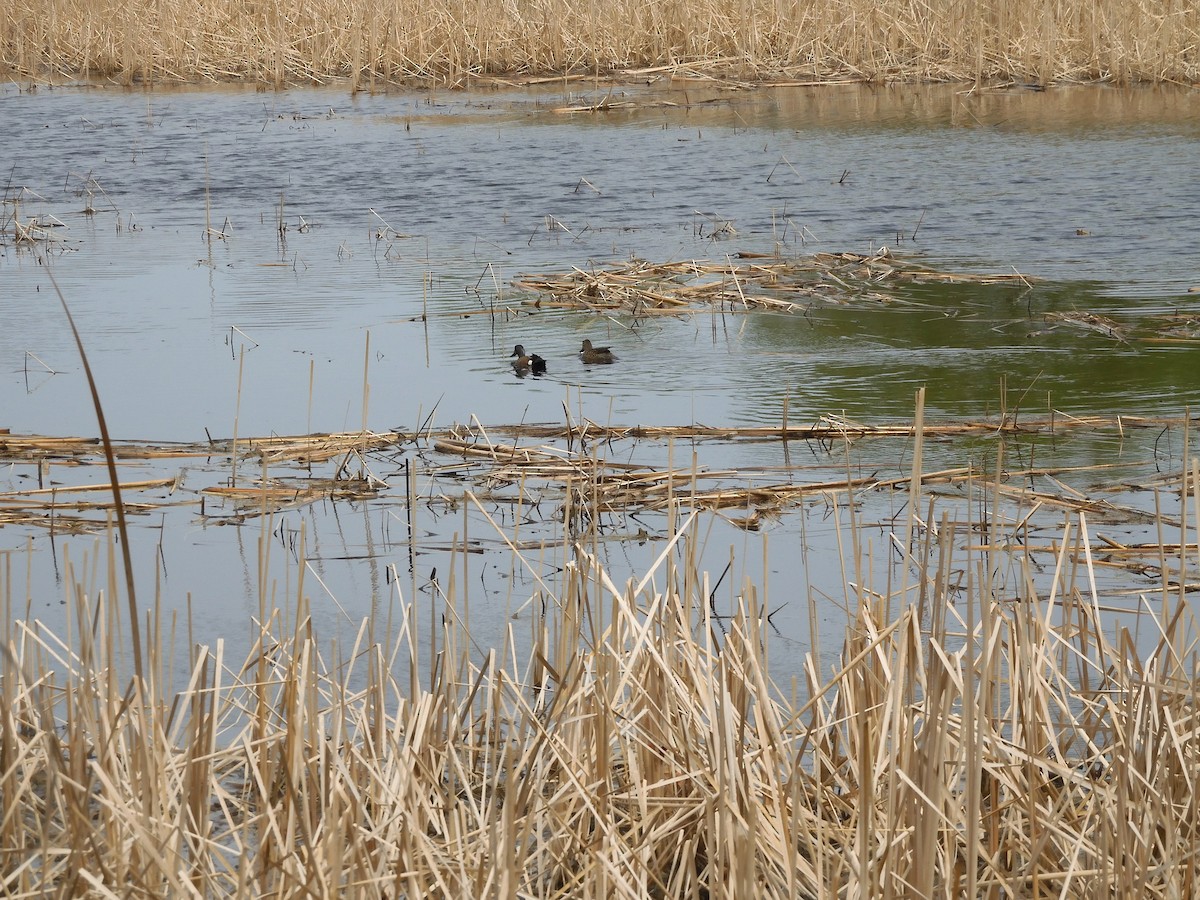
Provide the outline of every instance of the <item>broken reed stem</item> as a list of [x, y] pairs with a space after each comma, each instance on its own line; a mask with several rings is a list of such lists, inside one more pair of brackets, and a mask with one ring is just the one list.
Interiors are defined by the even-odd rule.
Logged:
[[362, 413], [361, 432], [363, 436], [364, 442], [361, 448], [364, 453], [367, 449], [368, 419], [370, 389], [369, 376], [370, 348], [370, 332], [368, 328], [365, 335], [364, 353], [362, 400]]
[[235, 405], [235, 415], [232, 436], [230, 443], [231, 464], [230, 487], [237, 487], [238, 443], [238, 430], [240, 418], [240, 408], [242, 393], [245, 353], [244, 345], [238, 352], [238, 374]]
[[[908, 494], [908, 512], [903, 549], [905, 555], [913, 554], [913, 541], [918, 521], [923, 475], [925, 388], [921, 387], [916, 391], [911, 472], [911, 477]], [[904, 565], [902, 572], [901, 597], [907, 595], [910, 566]], [[892, 618], [889, 611], [888, 618]]]
[[312, 413], [314, 396], [315, 378], [315, 360], [310, 358], [309, 365], [308, 396], [306, 422], [306, 433], [312, 434]]
[[[122, 560], [125, 579], [134, 665], [137, 682], [134, 687], [136, 697], [146, 688], [143, 655], [144, 650], [140, 629], [140, 613], [137, 602], [129, 536], [126, 519], [126, 512], [116, 468], [116, 458], [99, 392], [82, 339], [67, 302], [51, 270], [47, 269], [47, 274], [62, 307], [79, 353], [96, 415], [104, 457], [110, 480], [117, 530], [122, 550]], [[110, 576], [115, 578], [115, 569], [110, 566]], [[114, 588], [109, 594], [113, 597], [119, 596]]]

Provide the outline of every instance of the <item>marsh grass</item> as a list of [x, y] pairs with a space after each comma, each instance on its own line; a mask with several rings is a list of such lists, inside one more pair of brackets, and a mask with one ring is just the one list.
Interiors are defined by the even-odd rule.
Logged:
[[233, 0], [101, 3], [84, 0], [15, 0], [0, 6], [0, 65], [11, 74], [29, 79], [95, 77], [134, 82], [246, 79], [277, 86], [349, 78], [355, 88], [372, 89], [379, 83], [418, 78], [459, 85], [475, 78], [509, 78], [679, 75], [685, 77], [806, 82], [913, 79], [1048, 82], [1054, 80], [1196, 82], [1200, 65], [1194, 50], [1200, 36], [1200, 11], [1193, 5], [1150, 0], [1122, 3], [1065, 2], [1050, 4], [1029, 0], [928, 4], [911, 0], [883, 5], [827, 0], [798, 4], [752, 0], [738, 4], [691, 0], [647, 4], [624, 0], [583, 4], [554, 0], [524, 0], [486, 4], [439, 0], [430, 3], [274, 0], [257, 5]]
[[[1196, 570], [1200, 479], [1194, 459], [1174, 479], [1183, 519], [1158, 522], [1163, 578], [1140, 596], [1134, 632], [1114, 622], [1096, 584], [1090, 508], [1064, 509], [1049, 578], [1040, 576], [1003, 515], [1001, 479], [976, 475], [961, 486], [982, 501], [939, 514], [922, 469], [923, 416], [917, 415], [907, 510], [879, 547], [857, 521], [853, 493], [837, 504], [846, 573], [871, 572], [880, 553], [894, 561], [884, 582], [847, 574], [843, 646], [810, 649], [794, 685], [772, 683], [770, 609], [782, 600], [811, 604], [795, 585], [775, 585], [786, 597], [768, 597], [750, 582], [738, 586], [732, 616], [715, 616], [711, 578], [698, 565], [703, 516], [679, 489], [666, 542], [647, 571], [615, 584], [592, 550], [595, 530], [564, 535], [570, 559], [552, 583], [535, 574], [534, 615], [492, 648], [473, 644], [465, 585], [451, 579], [428, 598], [396, 596], [346, 640], [329, 640], [311, 617], [302, 576], [281, 604], [262, 597], [249, 652], [231, 659], [224, 641], [190, 640], [189, 659], [180, 667], [159, 609], [145, 610], [143, 678], [130, 678], [130, 623], [122, 615], [112, 534], [93, 560], [64, 560], [69, 623], [62, 635], [19, 613], [6, 571], [0, 718], [0, 872], [8, 896], [677, 897], [1007, 897], [1186, 896], [1197, 880], [1199, 757], [1195, 625], [1184, 586], [1166, 574]], [[526, 564], [514, 536], [492, 523], [519, 566]], [[463, 499], [491, 523], [485, 505], [468, 489]], [[267, 540], [260, 542], [260, 570], [269, 568]], [[83, 589], [106, 567], [99, 590]]]

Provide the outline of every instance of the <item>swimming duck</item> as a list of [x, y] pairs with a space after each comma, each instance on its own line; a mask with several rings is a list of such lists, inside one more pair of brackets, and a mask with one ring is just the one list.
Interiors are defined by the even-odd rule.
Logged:
[[526, 354], [523, 345], [517, 344], [511, 356], [516, 358], [512, 363], [514, 370], [520, 375], [530, 372], [536, 375], [546, 373], [547, 367], [545, 359], [536, 354]]
[[607, 347], [593, 347], [592, 343], [590, 339], [584, 339], [582, 343], [582, 348], [579, 354], [582, 361], [586, 364], [609, 364], [615, 362], [617, 358], [611, 349]]

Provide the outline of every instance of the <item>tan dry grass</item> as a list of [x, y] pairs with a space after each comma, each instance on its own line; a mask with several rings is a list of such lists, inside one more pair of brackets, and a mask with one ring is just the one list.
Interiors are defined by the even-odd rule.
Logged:
[[457, 84], [473, 76], [609, 75], [709, 77], [805, 81], [878, 79], [1200, 81], [1200, 10], [1194, 4], [1157, 0], [1117, 2], [1010, 0], [934, 4], [911, 0], [881, 5], [841, 0], [807, 2], [680, 0], [648, 3], [625, 0], [587, 4], [556, 0], [377, 2], [365, 0], [269, 0], [260, 4], [237, 0], [129, 0], [13, 0], [0, 6], [0, 69], [28, 78], [102, 77], [124, 82], [245, 79], [276, 85], [350, 77], [355, 87], [371, 87], [377, 79], [431, 78]]
[[[222, 642], [193, 648], [187, 685], [170, 689], [162, 646], [150, 646], [144, 685], [121, 674], [123, 628], [113, 603], [72, 593], [75, 635], [67, 642], [33, 622], [6, 618], [0, 691], [0, 871], [7, 896], [618, 897], [1008, 897], [1185, 896], [1200, 875], [1196, 810], [1200, 749], [1193, 625], [1181, 594], [1148, 598], [1142, 622], [1162, 636], [1155, 649], [1140, 657], [1125, 634], [1106, 634], [1087, 568], [1065, 565], [1067, 547], [1088, 556], [1087, 516], [1064, 518], [1061, 558], [1049, 594], [1037, 595], [1029, 571], [1017, 596], [999, 598], [990, 573], [1028, 563], [1001, 550], [961, 548], [951, 522], [929, 537], [908, 584], [885, 594], [850, 588], [845, 642], [837, 661], [810, 654], [802, 693], [780, 692], [769, 680], [766, 599], [744, 584], [734, 619], [718, 622], [709, 615], [707, 579], [695, 569], [696, 517], [685, 518], [656, 564], [639, 582], [616, 586], [581, 545], [546, 604], [530, 652], [511, 643], [472, 658], [450, 595], [431, 635], [413, 602], [401, 602], [390, 639], [379, 621], [366, 621], [351, 645], [325, 651], [300, 595], [293, 613], [268, 612], [246, 659], [229, 659]], [[955, 568], [971, 573], [966, 596], [947, 587]]]

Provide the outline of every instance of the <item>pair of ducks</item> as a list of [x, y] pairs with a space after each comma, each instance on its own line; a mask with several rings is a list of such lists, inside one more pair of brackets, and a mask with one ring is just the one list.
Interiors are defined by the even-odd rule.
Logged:
[[[522, 344], [517, 344], [511, 356], [516, 358], [512, 365], [518, 374], [531, 373], [536, 375], [543, 374], [547, 371], [546, 360], [536, 354], [527, 354]], [[579, 354], [580, 359], [586, 364], [610, 364], [616, 361], [617, 357], [609, 347], [594, 347], [590, 339], [584, 339]]]

